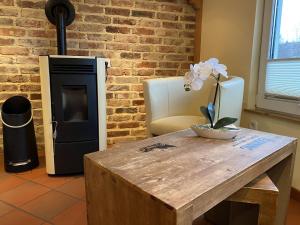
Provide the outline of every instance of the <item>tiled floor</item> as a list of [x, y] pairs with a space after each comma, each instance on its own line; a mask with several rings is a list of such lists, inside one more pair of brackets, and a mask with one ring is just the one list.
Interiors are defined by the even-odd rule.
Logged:
[[87, 224], [86, 213], [85, 192], [84, 177], [79, 175], [78, 176], [56, 177], [51, 177], [46, 174], [45, 166], [43, 157], [40, 158], [40, 166], [36, 169], [23, 173], [13, 174], [4, 172], [3, 165], [3, 157], [0, 153], [0, 225], [33, 225], [37, 224], [74, 225], [83, 225]]
[[[0, 225], [37, 225], [41, 224], [68, 225], [83, 225], [87, 224], [86, 216], [85, 189], [84, 180], [83, 176], [59, 177], [51, 177], [46, 174], [44, 162], [44, 157], [40, 158], [40, 167], [31, 171], [17, 174], [9, 174], [4, 172], [3, 165], [3, 157], [0, 153]], [[300, 225], [300, 202], [291, 199], [288, 217], [287, 225]], [[201, 220], [196, 224], [207, 225], [209, 224]]]

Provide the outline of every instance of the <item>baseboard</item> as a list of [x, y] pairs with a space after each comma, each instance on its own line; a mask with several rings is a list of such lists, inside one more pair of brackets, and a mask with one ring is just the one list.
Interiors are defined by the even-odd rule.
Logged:
[[296, 188], [291, 188], [291, 198], [293, 198], [295, 200], [300, 201], [300, 190], [294, 189]]

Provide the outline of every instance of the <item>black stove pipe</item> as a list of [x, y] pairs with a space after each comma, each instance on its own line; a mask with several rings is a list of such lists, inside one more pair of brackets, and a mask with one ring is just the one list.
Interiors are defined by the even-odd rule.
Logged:
[[66, 26], [70, 25], [74, 20], [75, 18], [75, 11], [74, 6], [68, 1], [70, 0], [48, 0], [45, 6], [45, 12], [48, 19], [52, 24], [56, 25], [57, 37], [57, 44], [58, 54], [61, 55], [66, 55], [67, 53], [66, 31]]
[[56, 7], [55, 10], [56, 22], [57, 40], [57, 44], [58, 54], [61, 55], [65, 55], [67, 54], [67, 50], [66, 33], [66, 28], [64, 19], [65, 15], [65, 11], [64, 7]]

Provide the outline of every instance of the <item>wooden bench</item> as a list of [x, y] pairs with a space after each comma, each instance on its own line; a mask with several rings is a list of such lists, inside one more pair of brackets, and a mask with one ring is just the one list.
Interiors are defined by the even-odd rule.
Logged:
[[[206, 214], [206, 219], [214, 224], [221, 225], [236, 225], [238, 224], [249, 225], [257, 224], [262, 225], [273, 225], [275, 220], [276, 214], [277, 202], [279, 191], [276, 186], [268, 176], [267, 174], [263, 174], [254, 180], [232, 195], [224, 202], [215, 207], [215, 208]], [[248, 214], [253, 213], [253, 220], [243, 220], [243, 214]], [[243, 205], [238, 203], [247, 203]]]

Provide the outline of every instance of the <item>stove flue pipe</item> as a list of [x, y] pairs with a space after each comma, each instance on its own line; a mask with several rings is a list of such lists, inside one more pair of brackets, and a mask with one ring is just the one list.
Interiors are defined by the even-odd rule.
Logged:
[[57, 42], [58, 54], [61, 55], [66, 55], [67, 53], [66, 32], [66, 26], [70, 25], [74, 20], [75, 18], [75, 11], [74, 6], [68, 1], [70, 0], [48, 0], [45, 6], [45, 12], [48, 19], [52, 24], [56, 25], [57, 37]]

